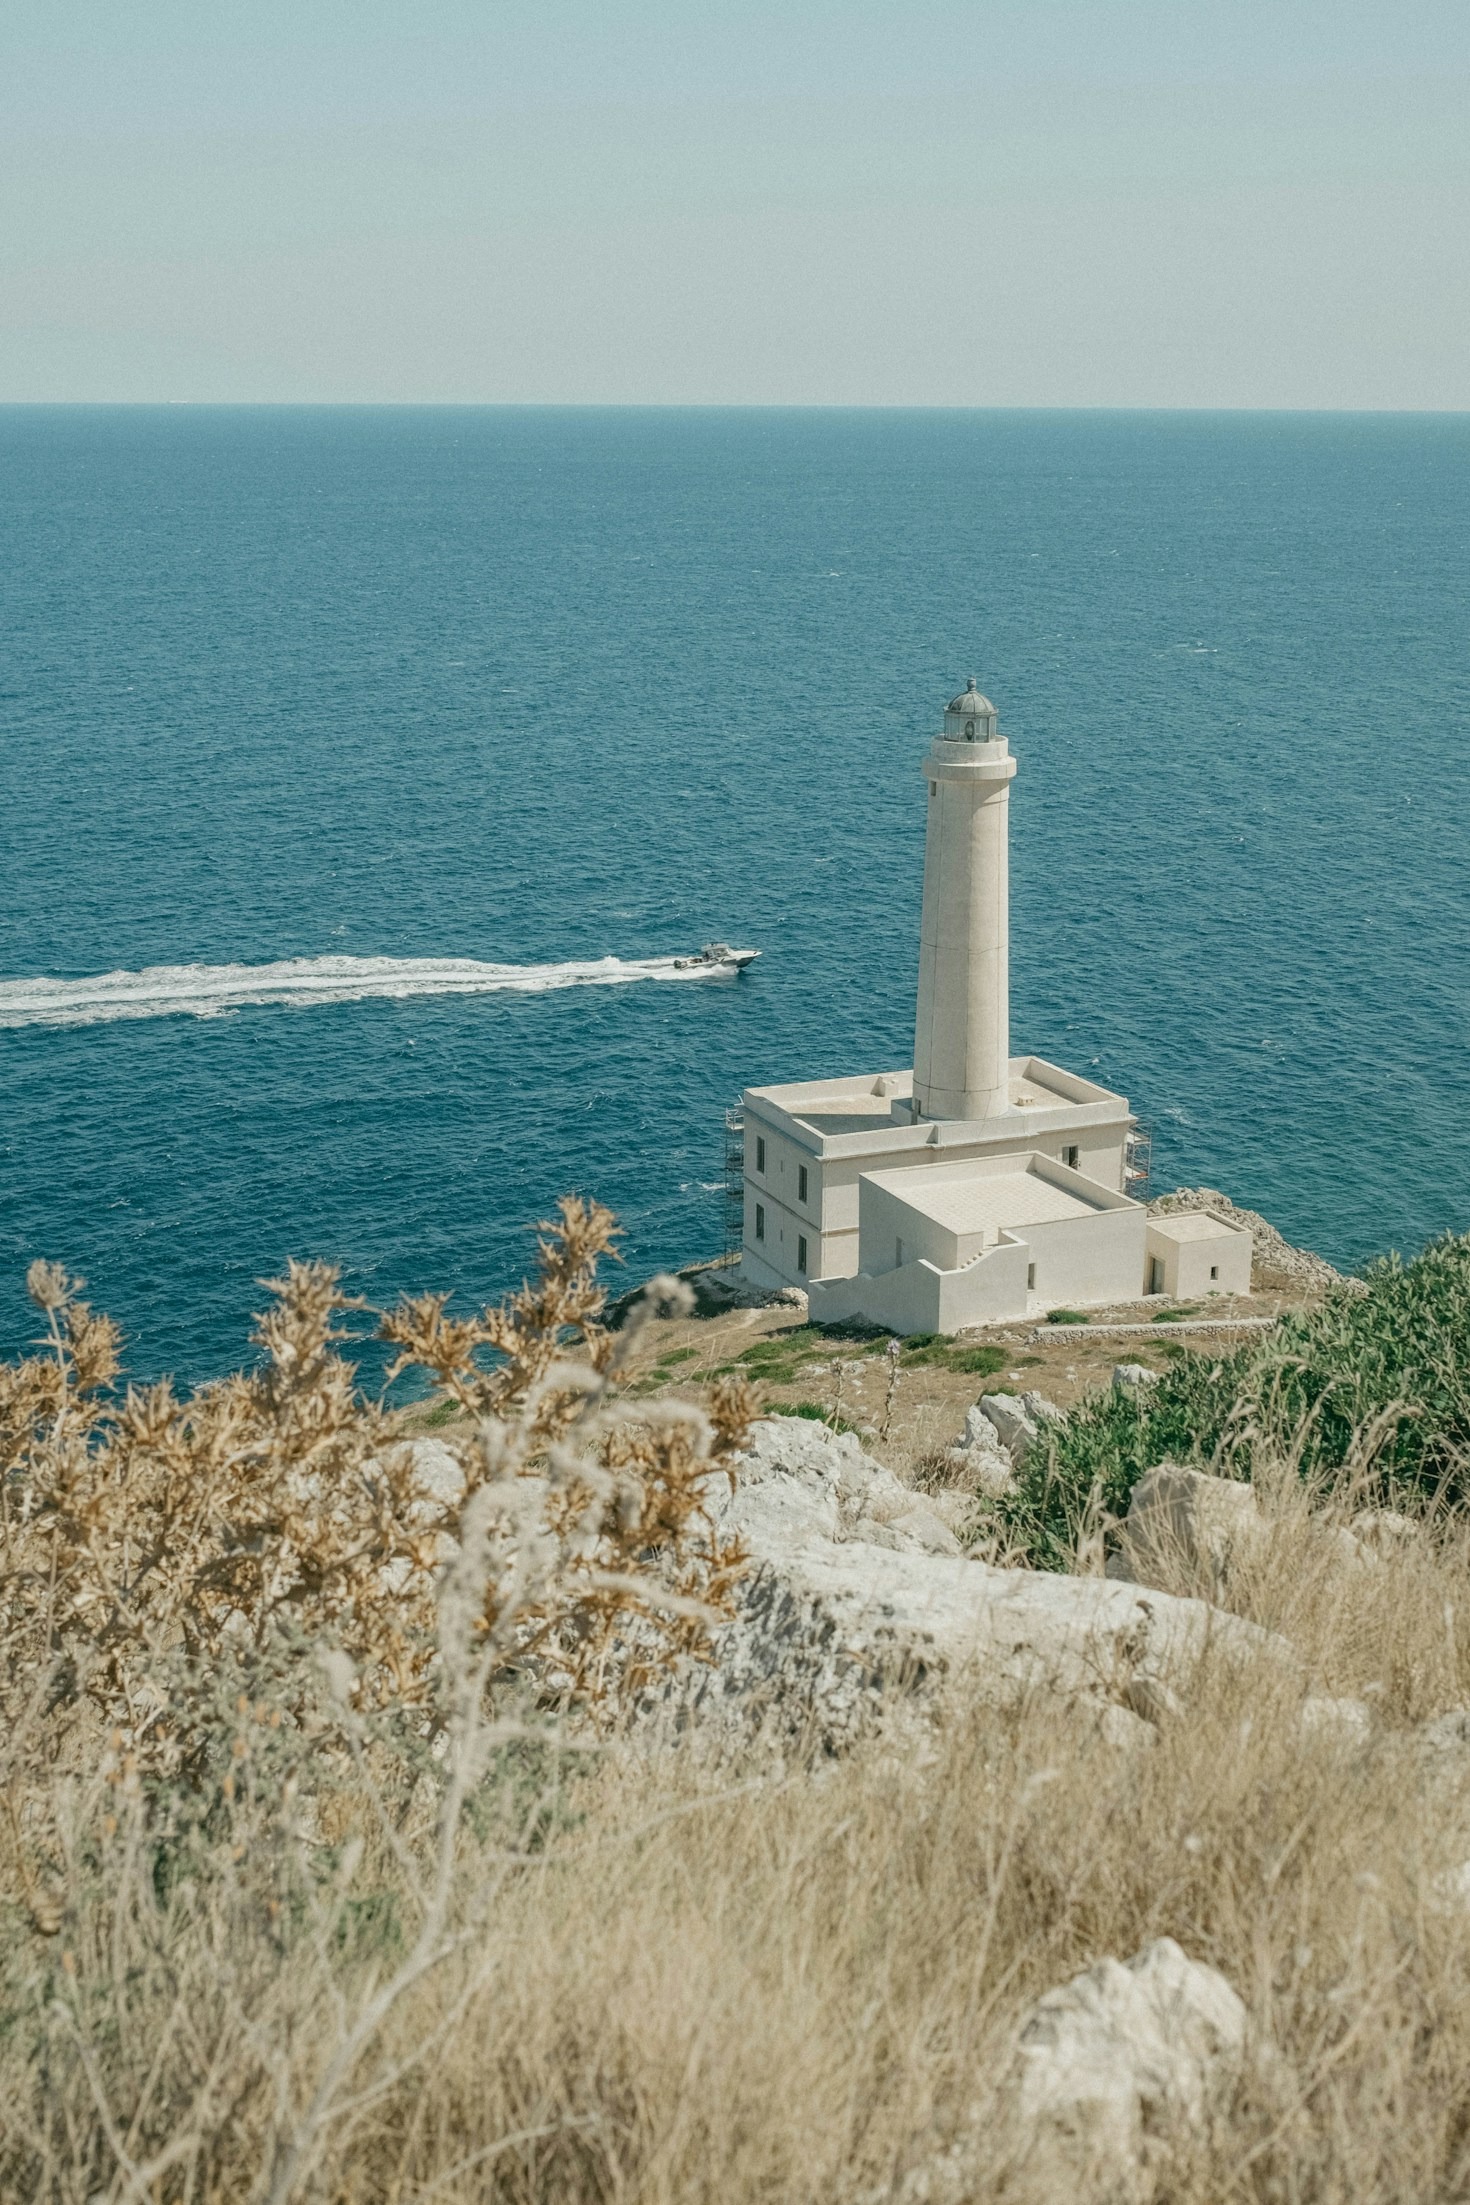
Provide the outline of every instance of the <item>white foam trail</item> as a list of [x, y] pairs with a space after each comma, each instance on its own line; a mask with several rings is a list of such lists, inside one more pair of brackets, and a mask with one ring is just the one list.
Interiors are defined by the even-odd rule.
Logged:
[[213, 1018], [247, 1005], [306, 1007], [376, 998], [401, 1000], [426, 996], [534, 993], [580, 986], [618, 985], [646, 981], [697, 981], [730, 976], [729, 968], [677, 964], [673, 958], [622, 960], [611, 956], [595, 961], [537, 965], [498, 964], [468, 959], [406, 959], [329, 956], [255, 965], [180, 965], [114, 972], [87, 979], [35, 978], [0, 982], [0, 1029], [36, 1026], [69, 1026], [182, 1014]]

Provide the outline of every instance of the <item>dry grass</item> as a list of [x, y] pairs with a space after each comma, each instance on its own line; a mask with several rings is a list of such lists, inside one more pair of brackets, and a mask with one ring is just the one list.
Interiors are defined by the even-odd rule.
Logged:
[[[1458, 2200], [1470, 2192], [1470, 1900], [1454, 1881], [1470, 1854], [1470, 1786], [1426, 1755], [1415, 1726], [1470, 1699], [1470, 1536], [1459, 1516], [1426, 1517], [1369, 1563], [1349, 1561], [1323, 1531], [1359, 1497], [1310, 1493], [1287, 1461], [1256, 1465], [1273, 1537], [1232, 1572], [1226, 1601], [1293, 1640], [1315, 1691], [1366, 1697], [1375, 1714], [1371, 1742], [1301, 1729], [1298, 1690], [1269, 1662], [1254, 1676], [1203, 1674], [1150, 1750], [1120, 1750], [1051, 1702], [1006, 1719], [976, 1711], [958, 1680], [933, 1720], [903, 1722], [837, 1762], [779, 1757], [747, 1743], [737, 1759], [541, 1722], [526, 1676], [504, 1687], [452, 1818], [443, 1812], [456, 1752], [375, 1720], [325, 1751], [307, 1704], [283, 1721], [269, 1693], [225, 1706], [223, 1783], [127, 1786], [78, 1755], [12, 1780], [14, 1859], [40, 1848], [49, 1915], [17, 1880], [7, 1907], [0, 2070], [0, 2169], [6, 2197], [81, 2205], [104, 2199], [557, 2205], [781, 2205], [919, 2196], [911, 2178], [954, 2146], [952, 2198], [1027, 2198], [1002, 2086], [1017, 2019], [1030, 1998], [1079, 1967], [1166, 1934], [1228, 1975], [1250, 2005], [1259, 2049], [1218, 2132], [1180, 2143], [1153, 2178], [1161, 2202]], [[1371, 1484], [1371, 1444], [1353, 1470]]]

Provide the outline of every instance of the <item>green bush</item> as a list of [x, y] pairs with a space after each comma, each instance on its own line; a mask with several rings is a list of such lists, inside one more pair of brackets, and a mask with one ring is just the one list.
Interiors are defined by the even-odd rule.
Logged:
[[1147, 1389], [1111, 1388], [1082, 1404], [1028, 1453], [1016, 1494], [1005, 1508], [1011, 1527], [1038, 1566], [1062, 1567], [1089, 1503], [1121, 1516], [1143, 1472], [1165, 1459], [1216, 1467], [1222, 1474], [1248, 1476], [1255, 1434], [1297, 1447], [1303, 1473], [1330, 1473], [1344, 1465], [1365, 1428], [1384, 1420], [1376, 1467], [1382, 1495], [1443, 1493], [1455, 1502], [1470, 1499], [1470, 1237], [1446, 1235], [1409, 1263], [1389, 1254], [1367, 1268], [1362, 1288], [1337, 1289], [1315, 1309], [1291, 1313], [1272, 1329], [1223, 1357], [1185, 1356]]
[[1046, 1322], [1055, 1326], [1086, 1324], [1089, 1320], [1085, 1314], [1068, 1308], [1058, 1308], [1048, 1312]]

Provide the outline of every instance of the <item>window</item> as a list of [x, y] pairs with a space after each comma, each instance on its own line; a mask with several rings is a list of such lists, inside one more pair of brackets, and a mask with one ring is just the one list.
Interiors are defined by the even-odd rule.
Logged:
[[1212, 1281], [1218, 1280], [1219, 1274], [1218, 1266], [1211, 1266], [1209, 1276]]
[[1078, 1169], [1079, 1159], [1079, 1148], [1075, 1145], [1064, 1147], [1062, 1155], [1062, 1160], [1065, 1166], [1074, 1170]]
[[895, 1268], [901, 1268], [905, 1260], [904, 1242], [900, 1237], [895, 1240]]
[[798, 1167], [798, 1199], [804, 1202], [808, 1199], [808, 1168], [803, 1165]]
[[973, 741], [975, 738], [975, 734], [976, 724], [973, 718], [966, 720], [964, 732], [966, 740]]
[[764, 1206], [757, 1203], [754, 1210], [755, 1237], [757, 1241], [765, 1241], [765, 1213]]
[[758, 1173], [764, 1173], [766, 1169], [766, 1146], [764, 1138], [758, 1136], [756, 1140], [756, 1169]]
[[1150, 1260], [1149, 1281], [1147, 1290], [1150, 1295], [1164, 1292], [1164, 1273], [1163, 1264], [1160, 1258], [1155, 1257]]
[[1026, 1282], [1028, 1290], [1034, 1289], [1036, 1281], [1036, 1266], [1034, 1262], [1028, 1265]]
[[798, 1236], [797, 1245], [797, 1267], [800, 1274], [806, 1275], [808, 1267], [808, 1246], [806, 1238]]

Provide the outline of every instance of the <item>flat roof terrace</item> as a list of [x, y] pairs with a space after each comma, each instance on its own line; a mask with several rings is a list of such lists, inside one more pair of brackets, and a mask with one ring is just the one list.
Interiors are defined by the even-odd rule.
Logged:
[[910, 1171], [867, 1174], [868, 1178], [913, 1211], [958, 1235], [983, 1235], [988, 1242], [1004, 1230], [1092, 1215], [1110, 1205], [1095, 1201], [1028, 1168], [941, 1179]]

